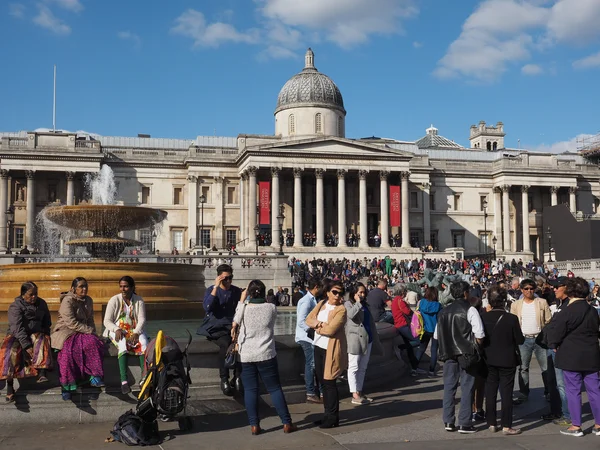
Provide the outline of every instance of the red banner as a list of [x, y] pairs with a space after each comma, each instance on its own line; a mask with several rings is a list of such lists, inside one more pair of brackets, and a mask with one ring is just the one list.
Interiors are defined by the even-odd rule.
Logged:
[[389, 189], [390, 191], [389, 199], [390, 205], [390, 227], [397, 227], [401, 226], [401, 201], [400, 186], [396, 186], [390, 185]]
[[261, 225], [266, 225], [270, 224], [270, 182], [266, 181], [267, 182], [259, 182], [259, 204], [260, 208], [259, 223]]

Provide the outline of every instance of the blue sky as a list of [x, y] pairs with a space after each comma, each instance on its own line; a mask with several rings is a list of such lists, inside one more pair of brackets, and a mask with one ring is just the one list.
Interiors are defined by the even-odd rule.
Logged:
[[383, 136], [404, 140], [418, 140], [432, 123], [445, 136], [467, 146], [469, 126], [483, 120], [489, 123], [504, 122], [509, 146], [554, 151], [577, 148], [577, 137], [600, 132], [597, 107], [600, 99], [600, 0], [173, 0], [168, 2], [156, 0], [6, 0], [0, 3], [0, 47], [3, 59], [0, 75], [0, 131], [31, 130], [52, 125], [52, 64], [58, 64], [58, 128], [69, 130], [84, 130], [100, 134], [132, 136], [145, 132], [155, 137], [190, 138], [201, 135], [235, 136], [240, 133], [273, 134], [273, 114], [278, 92], [287, 79], [302, 69], [306, 47], [313, 47], [317, 69], [331, 77], [342, 91], [347, 111], [347, 137]]

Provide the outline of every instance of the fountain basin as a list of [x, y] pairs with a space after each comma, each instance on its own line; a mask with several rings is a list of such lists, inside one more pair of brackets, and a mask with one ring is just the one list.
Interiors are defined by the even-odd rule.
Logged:
[[26, 281], [33, 281], [38, 285], [39, 296], [46, 300], [55, 324], [60, 303], [60, 294], [69, 290], [73, 279], [79, 276], [85, 277], [89, 284], [88, 294], [94, 299], [94, 313], [96, 327], [100, 330], [106, 305], [111, 297], [119, 293], [118, 281], [124, 275], [132, 276], [136, 283], [136, 292], [143, 297], [146, 304], [147, 320], [175, 320], [200, 318], [204, 314], [201, 304], [206, 290], [203, 265], [186, 265], [162, 263], [130, 263], [108, 262], [66, 263], [47, 263], [19, 264], [3, 266], [0, 272], [0, 322], [7, 322], [6, 314], [9, 306], [19, 294], [21, 284]]

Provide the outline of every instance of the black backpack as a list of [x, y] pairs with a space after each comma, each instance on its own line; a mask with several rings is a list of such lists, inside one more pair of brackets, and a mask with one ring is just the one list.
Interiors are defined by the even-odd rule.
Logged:
[[281, 306], [289, 306], [290, 304], [290, 298], [289, 294], [283, 293], [285, 294], [282, 294], [279, 301]]
[[131, 410], [121, 415], [113, 427], [111, 434], [112, 438], [129, 446], [148, 446], [160, 444], [162, 441], [159, 434], [158, 425], [156, 420], [149, 422], [143, 420]]

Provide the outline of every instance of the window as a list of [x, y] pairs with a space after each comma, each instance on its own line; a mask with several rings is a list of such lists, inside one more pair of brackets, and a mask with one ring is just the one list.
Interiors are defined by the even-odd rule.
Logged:
[[23, 247], [24, 243], [24, 228], [22, 227], [15, 227], [14, 232], [15, 232], [15, 236], [14, 247], [19, 249]]
[[148, 186], [142, 186], [141, 197], [141, 203], [144, 204], [150, 204], [150, 187]]
[[182, 205], [183, 203], [183, 188], [181, 187], [174, 187], [173, 194], [173, 204], [176, 205]]
[[488, 234], [481, 232], [479, 234], [479, 253], [488, 253], [489, 249], [489, 234]]
[[414, 191], [411, 191], [410, 194], [410, 208], [412, 209], [416, 209], [419, 207], [418, 200], [418, 192]]
[[344, 135], [344, 121], [343, 117], [339, 116], [338, 115], [337, 126], [338, 136], [343, 137]]
[[293, 114], [292, 113], [289, 117], [288, 122], [288, 134], [292, 135], [295, 134], [295, 118]]
[[435, 193], [433, 192], [432, 191], [429, 195], [429, 199], [430, 209], [431, 211], [435, 211], [436, 210], [435, 197]]
[[238, 204], [237, 192], [237, 188], [234, 186], [229, 186], [227, 189], [227, 204]]
[[488, 141], [486, 144], [486, 147], [488, 151], [492, 149], [491, 144], [492, 143]]
[[233, 229], [229, 229], [227, 230], [226, 231], [226, 243], [228, 246], [231, 245], [236, 245], [237, 243], [237, 230]]
[[452, 231], [452, 246], [456, 248], [461, 247], [459, 248], [464, 248], [464, 242], [465, 232], [463, 231]]
[[184, 246], [183, 238], [184, 236], [184, 231], [182, 230], [172, 230], [171, 233], [172, 248], [176, 248], [179, 250], [183, 250]]
[[489, 205], [487, 202], [487, 196], [485, 195], [480, 195], [480, 211], [484, 211], [484, 209], [488, 208], [489, 210]]
[[152, 248], [152, 230], [146, 229], [141, 229], [139, 233], [139, 240], [142, 244], [143, 249], [151, 250]]
[[417, 248], [421, 247], [422, 243], [422, 231], [420, 230], [410, 230], [410, 242], [412, 247], [416, 247]]
[[432, 249], [436, 250], [439, 248], [438, 239], [438, 232], [437, 230], [435, 231], [431, 231], [430, 234], [430, 245], [434, 248]]
[[210, 249], [211, 247], [211, 229], [207, 228], [200, 230], [200, 243], [201, 247]]
[[374, 195], [374, 188], [371, 186], [367, 186], [367, 204], [369, 205], [373, 203]]
[[47, 201], [50, 202], [55, 202], [57, 197], [56, 198], [57, 188], [57, 184], [53, 183], [49, 183], [48, 185], [48, 189], [47, 193], [48, 195]]
[[453, 199], [453, 208], [456, 212], [457, 211], [461, 209], [461, 194], [454, 194]]
[[201, 189], [201, 194], [204, 195], [205, 201], [206, 199], [205, 203], [211, 203], [210, 198], [210, 186], [202, 186]]
[[322, 115], [321, 113], [317, 113], [315, 116], [315, 133], [319, 134], [323, 132], [322, 125]]
[[497, 149], [497, 142], [494, 142], [492, 147], [495, 152]]

